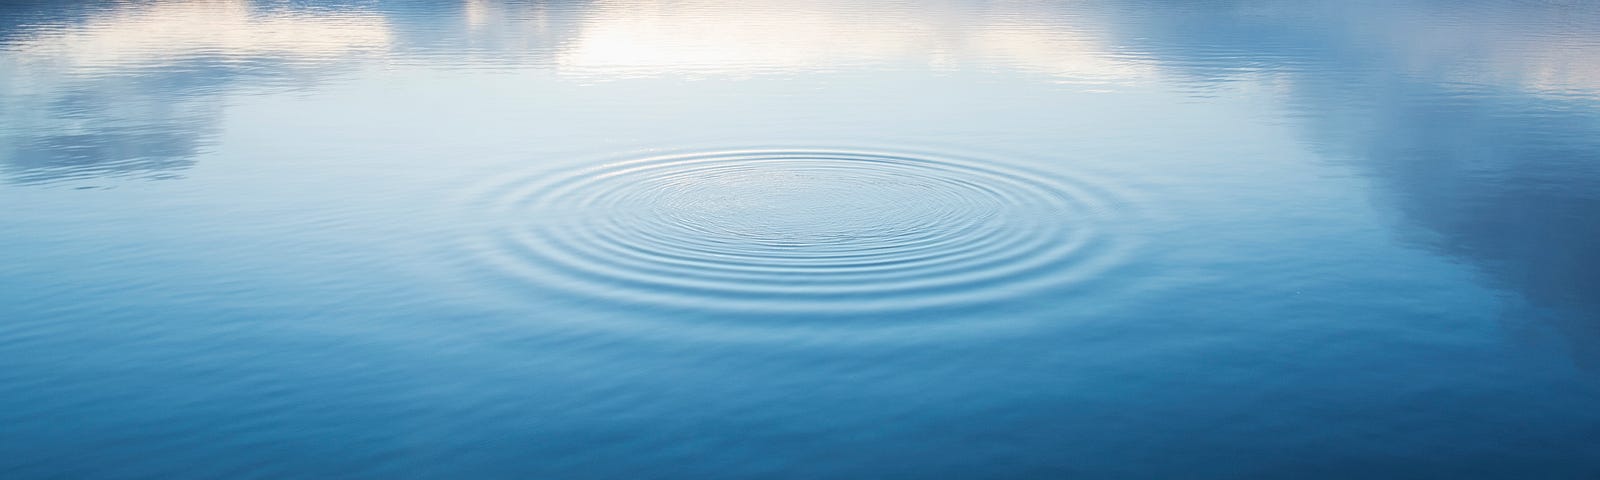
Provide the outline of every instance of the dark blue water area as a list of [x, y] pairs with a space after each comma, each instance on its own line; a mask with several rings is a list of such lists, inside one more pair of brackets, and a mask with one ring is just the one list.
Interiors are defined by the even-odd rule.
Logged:
[[723, 1], [461, 2], [165, 0], [134, 2], [0, 2], [0, 478], [1555, 478], [1600, 479], [1600, 5], [1577, 1], [837, 2]]

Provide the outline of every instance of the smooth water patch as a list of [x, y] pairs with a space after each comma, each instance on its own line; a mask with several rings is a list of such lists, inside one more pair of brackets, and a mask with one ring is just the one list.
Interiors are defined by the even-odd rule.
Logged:
[[1132, 212], [1126, 200], [1105, 185], [1080, 178], [1064, 178], [987, 161], [952, 156], [820, 149], [816, 150], [740, 150], [655, 156], [551, 175], [523, 175], [490, 189], [482, 200], [499, 223], [472, 247], [487, 272], [514, 288], [532, 293], [552, 290], [629, 304], [733, 313], [875, 315], [1003, 302], [1046, 289], [1080, 294], [1097, 289], [1097, 280], [1124, 263], [1128, 242], [1108, 226]]

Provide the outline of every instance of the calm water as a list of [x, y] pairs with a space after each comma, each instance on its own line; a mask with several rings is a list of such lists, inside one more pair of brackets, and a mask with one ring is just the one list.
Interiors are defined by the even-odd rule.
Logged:
[[980, 1], [902, 2], [682, 0], [393, 2], [352, 0], [68, 2], [10, 0], [0, 15], [0, 478], [1364, 478], [1600, 478], [1600, 4], [1583, 1]]

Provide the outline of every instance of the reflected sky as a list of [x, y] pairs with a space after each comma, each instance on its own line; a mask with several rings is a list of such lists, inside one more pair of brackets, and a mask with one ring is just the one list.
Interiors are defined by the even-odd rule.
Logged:
[[[1202, 78], [1226, 78], [1215, 71], [1257, 70], [1285, 88], [1282, 98], [1306, 141], [1375, 182], [1375, 201], [1394, 207], [1402, 217], [1397, 236], [1470, 262], [1499, 286], [1524, 295], [1530, 309], [1507, 313], [1507, 318], [1554, 320], [1583, 364], [1600, 367], [1600, 294], [1600, 212], [1600, 16], [1600, 11], [1581, 4], [1556, 2], [1376, 3], [1304, 11], [1295, 2], [1239, 2], [1235, 8], [1180, 8], [1139, 25], [1137, 44], [1166, 66]], [[1250, 35], [1220, 34], [1183, 26], [1209, 24], [1250, 25]]]
[[[324, 70], [361, 51], [387, 50], [390, 36], [381, 15], [256, 7], [249, 2], [211, 1], [114, 5], [77, 11], [69, 9], [10, 10], [0, 66], [7, 72], [0, 82], [0, 98], [7, 113], [0, 121], [7, 147], [5, 167], [14, 183], [42, 183], [107, 176], [127, 176], [152, 179], [173, 178], [193, 164], [222, 120], [224, 95], [250, 88], [289, 88], [328, 74]], [[51, 14], [70, 14], [64, 19]]]
[[0, 62], [8, 73], [0, 82], [8, 115], [3, 119], [11, 150], [6, 163], [12, 181], [28, 183], [101, 176], [171, 177], [192, 163], [220, 118], [222, 97], [242, 92], [300, 88], [361, 65], [420, 64], [441, 68], [544, 69], [587, 81], [654, 75], [731, 76], [817, 72], [897, 66], [945, 70], [1001, 68], [1040, 72], [1066, 81], [1101, 82], [1149, 77], [1151, 71], [1108, 50], [1089, 27], [1035, 16], [1052, 12], [1028, 5], [860, 5], [699, 2], [469, 2], [420, 6], [350, 4], [281, 5], [232, 0], [124, 4], [82, 9], [34, 7], [9, 9]]
[[901, 69], [944, 73], [998, 69], [1037, 74], [1090, 88], [1119, 88], [1151, 81], [1187, 85], [1195, 96], [1238, 82], [1260, 83], [1275, 93], [1307, 142], [1336, 153], [1384, 188], [1380, 201], [1391, 202], [1418, 226], [1433, 232], [1427, 243], [1455, 255], [1473, 257], [1507, 284], [1542, 300], [1597, 312], [1594, 248], [1585, 246], [1594, 229], [1600, 82], [1600, 12], [1574, 2], [1361, 2], [1311, 6], [1285, 1], [1135, 3], [937, 2], [933, 4], [687, 1], [509, 2], [482, 0], [424, 5], [321, 2], [292, 4], [215, 0], [62, 8], [40, 3], [7, 7], [0, 51], [0, 133], [5, 139], [5, 176], [12, 183], [38, 184], [103, 177], [174, 178], [193, 165], [224, 122], [227, 96], [305, 88], [344, 72], [396, 64], [441, 68], [536, 69], [587, 82], [640, 76], [739, 77]]

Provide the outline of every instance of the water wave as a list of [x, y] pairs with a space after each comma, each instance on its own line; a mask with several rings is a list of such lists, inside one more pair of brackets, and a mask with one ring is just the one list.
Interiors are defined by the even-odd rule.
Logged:
[[622, 304], [714, 312], [778, 315], [877, 315], [1001, 303], [1047, 291], [1056, 296], [1090, 285], [1124, 259], [1126, 243], [1104, 226], [1126, 213], [1122, 199], [1096, 182], [1053, 176], [985, 161], [945, 156], [841, 150], [737, 150], [657, 156], [550, 175], [515, 176], [487, 190], [483, 199], [497, 228], [472, 247], [482, 265], [513, 289], [568, 294]]

